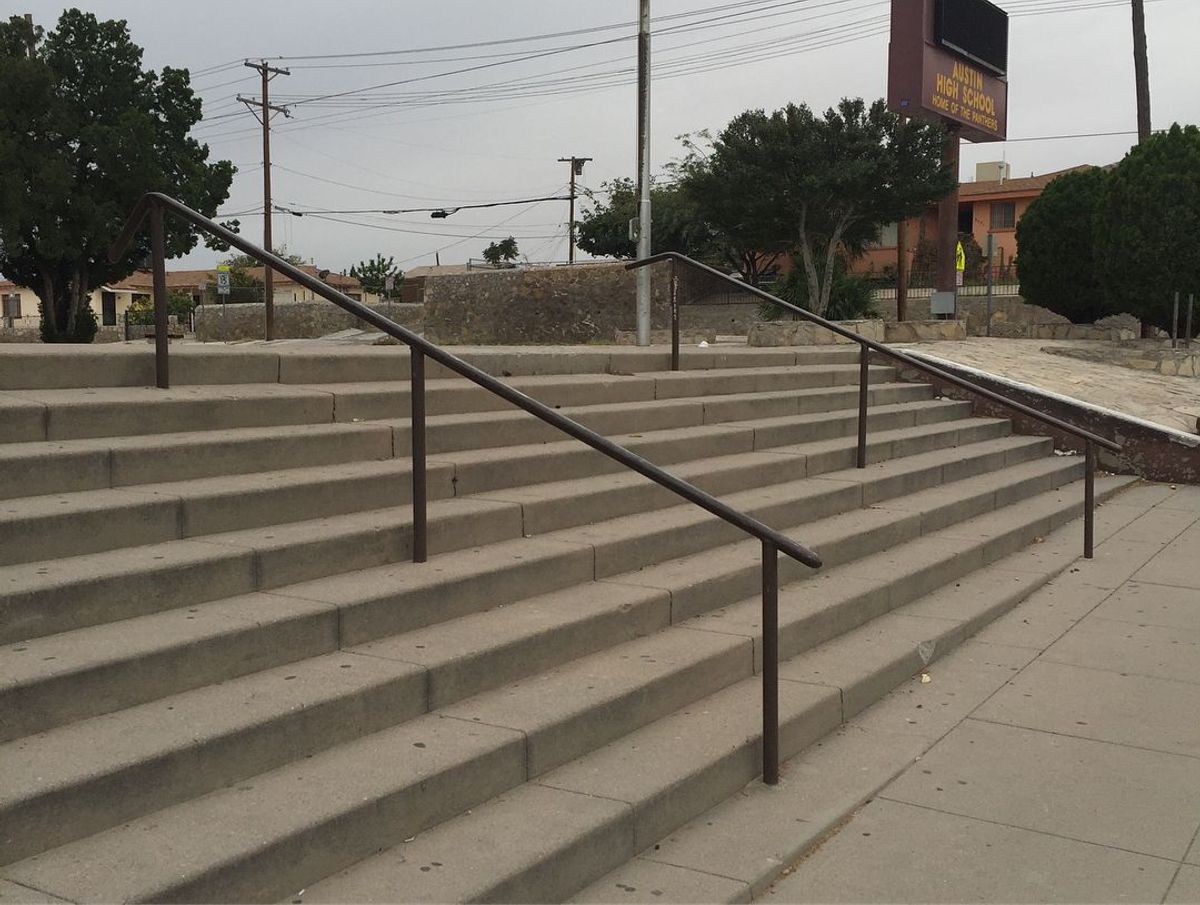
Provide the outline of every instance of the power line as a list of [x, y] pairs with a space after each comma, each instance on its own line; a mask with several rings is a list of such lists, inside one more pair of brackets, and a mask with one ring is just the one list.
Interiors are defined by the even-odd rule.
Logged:
[[[632, 21], [563, 31], [468, 43], [382, 51], [330, 54], [281, 56], [276, 59], [285, 60], [340, 59], [401, 55], [479, 48], [531, 42], [592, 34], [623, 28], [636, 28], [637, 23]], [[727, 3], [719, 6], [653, 18], [653, 22], [668, 21], [741, 7], [762, 6], [772, 0], [752, 0], [752, 2]], [[806, 2], [806, 0], [793, 0], [793, 2]]]
[[[303, 216], [311, 214], [340, 214], [344, 215], [365, 214], [383, 214], [432, 213], [447, 214], [465, 210], [473, 210], [526, 204], [531, 205], [544, 202], [572, 200], [570, 195], [554, 195], [543, 197], [501, 201], [433, 207], [394, 209], [360, 209], [299, 211], [291, 210], [283, 211], [296, 216]], [[276, 209], [283, 210], [277, 205]]]

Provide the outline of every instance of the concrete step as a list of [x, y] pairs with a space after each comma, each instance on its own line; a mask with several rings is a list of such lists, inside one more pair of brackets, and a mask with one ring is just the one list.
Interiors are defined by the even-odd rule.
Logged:
[[[335, 650], [340, 637], [361, 639], [425, 625], [565, 587], [561, 582], [589, 580], [595, 575], [595, 544], [572, 544], [560, 537], [551, 543], [509, 544], [494, 557], [488, 547], [471, 557], [474, 578], [489, 578], [491, 586], [486, 598], [447, 583], [462, 580], [463, 570], [451, 571], [445, 581], [413, 584], [412, 573], [396, 579], [397, 566], [373, 570], [387, 575], [383, 598], [374, 591], [372, 570], [280, 589], [276, 594], [296, 597], [294, 605], [278, 595], [256, 594], [89, 627], [24, 641], [8, 652], [5, 668], [9, 683], [0, 692], [0, 741], [272, 666]], [[923, 454], [870, 469], [830, 475], [831, 483], [859, 485], [858, 492], [839, 491], [836, 497], [856, 506], [939, 483], [950, 466], [954, 478], [1018, 463], [1044, 452], [1044, 443], [1034, 438], [1008, 438], [948, 451]], [[706, 475], [701, 469], [710, 463], [692, 463], [693, 477], [716, 492], [729, 480], [784, 481], [795, 460], [787, 457], [753, 454], [739, 457]], [[542, 574], [522, 573], [523, 583], [504, 583], [489, 570], [503, 569], [509, 555], [542, 564]], [[557, 500], [587, 500], [590, 517], [601, 519], [616, 506], [611, 496], [598, 492], [580, 497], [559, 493]], [[548, 518], [531, 500], [521, 500], [526, 522]], [[673, 503], [675, 498], [658, 499], [664, 492], [642, 484], [660, 506]], [[567, 563], [578, 550], [588, 551], [587, 563], [574, 567]], [[425, 662], [417, 647], [406, 656], [414, 662]], [[536, 662], [537, 651], [525, 651], [521, 662]], [[621, 475], [617, 491], [631, 488]], [[430, 693], [439, 703], [445, 697], [434, 688]], [[1025, 485], [1014, 476], [1013, 493]], [[449, 607], [444, 599], [452, 593], [456, 602]], [[1058, 464], [1044, 458], [1033, 465]], [[437, 649], [432, 629], [429, 647]], [[488, 669], [503, 672], [502, 663]], [[436, 579], [446, 568], [439, 563]]]
[[[7, 643], [290, 584], [341, 572], [347, 572], [411, 558], [412, 507], [403, 506], [276, 526], [268, 531], [253, 529], [94, 554], [0, 567], [0, 585], [7, 590], [0, 602], [0, 643]], [[432, 501], [429, 506], [429, 551], [433, 555], [521, 536], [521, 513], [518, 505], [470, 499]]]
[[[694, 398], [702, 396], [747, 395], [858, 384], [859, 373], [857, 365], [823, 364], [779, 367], [763, 367], [629, 375], [559, 375], [505, 378], [507, 383], [550, 406], [563, 407], [652, 400]], [[302, 385], [305, 389], [329, 393], [334, 399], [334, 419], [340, 421], [377, 420], [407, 417], [411, 410], [411, 390], [407, 381], [315, 385]], [[429, 414], [500, 411], [512, 410], [511, 404], [465, 379], [427, 380], [426, 408]], [[868, 379], [874, 384], [895, 380], [895, 369], [872, 365]]]
[[[411, 467], [404, 459], [347, 463], [159, 484], [139, 484], [131, 488], [42, 495], [9, 500], [0, 506], [0, 565], [44, 560], [362, 511], [411, 502]], [[434, 500], [510, 487], [534, 474], [547, 481], [560, 474], [575, 477], [619, 471], [619, 465], [571, 440], [554, 443], [459, 454], [427, 463], [427, 497]], [[750, 448], [756, 435], [749, 429], [726, 428], [709, 431], [655, 431], [614, 440], [663, 464]], [[948, 403], [936, 408], [882, 407], [869, 415], [869, 425], [876, 430], [952, 417], [963, 410]], [[782, 443], [789, 426], [792, 434], [827, 434], [856, 427], [857, 417], [844, 414], [811, 416], [792, 426], [785, 418], [776, 422], [770, 436]], [[638, 475], [628, 475], [631, 488], [647, 483]]]
[[[387, 695], [395, 722], [436, 707], [454, 716], [456, 701], [478, 693], [458, 716], [490, 722], [529, 718], [547, 707], [540, 685], [577, 668], [564, 663], [660, 630], [685, 617], [672, 611], [670, 589], [628, 587], [618, 583], [590, 584], [500, 607], [449, 624], [285, 666], [83, 722], [0, 747], [0, 767], [19, 790], [0, 811], [0, 840], [5, 825], [25, 828], [13, 846], [54, 845], [99, 827], [96, 821], [142, 813], [195, 793], [208, 781], [233, 782], [271, 765], [269, 757], [295, 758], [346, 739], [343, 722], [322, 730], [322, 713], [379, 712], [374, 695]], [[556, 695], [564, 715], [548, 724], [544, 737], [526, 725], [530, 771], [537, 771], [621, 722], [611, 714], [596, 722], [590, 708], [577, 702], [595, 700], [629, 678], [628, 655], [618, 656], [624, 667], [609, 669], [599, 685], [586, 668], [573, 693]], [[719, 612], [717, 622], [685, 623], [728, 635], [752, 651], [758, 643], [753, 626], [738, 632], [738, 606]], [[905, 569], [874, 570], [880, 584], [896, 583]], [[860, 608], [862, 622], [880, 612], [856, 597], [843, 606]], [[958, 549], [948, 562], [967, 571], [978, 563]], [[504, 681], [521, 679], [526, 685], [484, 694]], [[121, 807], [99, 806], [119, 787]], [[326, 688], [335, 667], [348, 681]], [[1070, 462], [1059, 464], [1058, 480], [1070, 480]], [[305, 689], [305, 708], [296, 713], [296, 689]], [[352, 653], [372, 661], [354, 673]], [[631, 719], [627, 699], [611, 705]], [[207, 738], [195, 739], [195, 725], [210, 727]], [[920, 558], [917, 569], [931, 572], [936, 568]], [[77, 806], [85, 811], [66, 820], [65, 812]], [[190, 778], [185, 782], [170, 781], [180, 770]], [[74, 697], [60, 684], [56, 690], [69, 701]], [[854, 623], [844, 616], [838, 624], [843, 631]], [[796, 636], [784, 623], [786, 645]], [[15, 849], [10, 859], [38, 849]], [[562, 667], [531, 679], [533, 672]], [[669, 693], [654, 694], [656, 705]], [[481, 707], [487, 717], [469, 711]]]
[[[0, 499], [215, 477], [411, 455], [411, 428], [407, 417], [392, 422], [285, 425], [268, 428], [243, 428], [57, 441], [0, 443]], [[563, 413], [608, 436], [751, 419], [765, 407], [778, 416], [820, 413], [843, 409], [856, 418], [857, 392], [855, 388], [820, 388], [775, 394], [742, 412], [737, 403], [752, 401], [745, 396], [730, 396], [718, 406], [686, 399], [564, 407]], [[562, 441], [562, 433], [520, 410], [511, 410], [430, 416], [427, 427], [427, 447], [430, 454], [485, 448]], [[932, 399], [932, 389], [921, 384], [874, 384], [868, 398], [872, 407], [924, 401], [935, 407], [965, 404]]]
[[[505, 794], [392, 849], [358, 863], [295, 894], [301, 902], [386, 902], [401, 896], [415, 901], [559, 901], [578, 893], [574, 901], [742, 901], [714, 894], [728, 887], [731, 893], [744, 892], [739, 885], [708, 874], [702, 895], [688, 895], [668, 856], [653, 851], [669, 832], [740, 789], [760, 771], [761, 683], [749, 678]], [[917, 607], [889, 606], [892, 612], [785, 662], [780, 689], [783, 755], [795, 754], [852, 716], [841, 704], [844, 695], [855, 705], [878, 698], [1024, 598], [1051, 577], [1022, 563], [1002, 562], [926, 596]], [[572, 810], [571, 818], [536, 820], [534, 810], [553, 802]], [[888, 581], [876, 572], [876, 598], [889, 599]], [[625, 809], [588, 809], [584, 802], [597, 800], [624, 805]], [[726, 844], [725, 828], [708, 832], [710, 846]], [[829, 572], [830, 588], [848, 577], [863, 585], [865, 578]], [[1101, 481], [1102, 496], [1122, 486], [1127, 479]], [[694, 836], [713, 826], [698, 818], [690, 828]], [[749, 809], [745, 831], [754, 832], [755, 813]], [[898, 548], [898, 562], [912, 561]], [[607, 866], [624, 865], [603, 877]]]
[[[410, 413], [410, 389], [406, 380], [380, 383], [191, 385], [164, 390], [153, 387], [112, 387], [10, 390], [3, 395], [6, 426], [0, 442], [114, 437], [261, 426], [401, 418]], [[667, 373], [663, 375], [556, 375], [509, 378], [507, 383], [551, 405], [563, 406], [722, 394], [778, 391], [858, 384], [858, 366], [835, 364]], [[426, 410], [432, 414], [511, 409], [507, 402], [463, 378], [427, 380]], [[895, 378], [894, 368], [871, 366], [870, 381], [887, 382]]]
[[[634, 840], [588, 861], [593, 876], [616, 864], [751, 778], [756, 770], [756, 684], [744, 670], [748, 639], [688, 628], [676, 628], [579, 661], [551, 675], [482, 696], [376, 734], [10, 866], [3, 875], [19, 883], [76, 900], [278, 899], [348, 866], [386, 844], [394, 844], [517, 785], [524, 777], [540, 776], [540, 785], [625, 801], [633, 818]], [[983, 617], [972, 614], [915, 630], [900, 617], [884, 617], [871, 637], [854, 633], [841, 640], [867, 655], [834, 658], [867, 676], [840, 678], [837, 685], [813, 683], [806, 670], [823, 655], [821, 647], [811, 652], [809, 661], [789, 664], [784, 697], [785, 753], [797, 750], [842, 721], [841, 687], [869, 687], [875, 676], [896, 675], [897, 646], [872, 661], [876, 638], [903, 638], [901, 648], [934, 653], [970, 633]], [[1068, 518], [1078, 486], [1021, 502], [1001, 525], [989, 515], [962, 527], [963, 534], [984, 539], [1007, 534], [1013, 521], [1024, 521], [1029, 532]], [[474, 745], [456, 738], [456, 769], [417, 779], [412, 772], [442, 751], [436, 731], [448, 725], [487, 739]], [[637, 694], [637, 689], [668, 675], [675, 679], [654, 695]], [[584, 713], [601, 708], [610, 720], [584, 720]], [[684, 712], [668, 717], [662, 707], [677, 702]], [[498, 883], [510, 880], [502, 865], [491, 873]], [[504, 726], [518, 726], [525, 734], [504, 734]], [[1099, 487], [1102, 495], [1122, 482], [1112, 481]]]
[[[0, 580], [10, 589], [1, 604], [11, 617], [0, 629], [0, 641], [21, 640], [197, 602], [259, 590], [402, 559], [411, 552], [411, 509], [402, 505], [394, 509], [374, 509], [275, 526], [269, 535], [249, 529], [120, 550], [0, 566]], [[521, 473], [552, 480], [605, 473], [609, 460], [573, 441], [511, 451], [525, 460], [521, 469], [512, 468], [512, 459], [481, 451], [469, 460], [452, 461], [459, 495], [520, 481]], [[522, 533], [522, 507], [516, 503], [464, 497], [431, 502], [430, 549], [457, 549]], [[873, 460], [990, 439], [1007, 430], [1007, 422], [991, 419], [971, 419], [875, 433], [868, 449]], [[646, 439], [626, 438], [634, 451], [666, 463], [691, 454], [731, 454], [746, 450], [753, 436], [730, 428], [706, 428], [705, 446], [693, 432], [665, 431]], [[776, 450], [782, 454], [803, 458], [810, 475], [853, 464], [855, 441], [840, 439]], [[628, 491], [628, 498], [665, 501], [647, 482]], [[71, 536], [50, 532], [45, 543], [67, 542]], [[82, 543], [100, 542], [87, 533], [74, 536]], [[473, 517], [477, 520], [463, 536], [455, 533]], [[570, 495], [577, 489], [564, 484], [559, 492]], [[589, 516], [576, 509], [576, 525]], [[398, 479], [392, 489], [401, 494], [404, 482]]]
[[[410, 374], [410, 355], [404, 346], [348, 348], [338, 343], [310, 342], [236, 345], [172, 344], [170, 351], [170, 375], [175, 386], [265, 383], [297, 384], [405, 380]], [[0, 387], [5, 390], [153, 386], [155, 379], [153, 344], [142, 342], [64, 349], [39, 344], [7, 345], [0, 354]], [[452, 353], [497, 377], [557, 374], [625, 374], [668, 370], [670, 349], [617, 347], [526, 348], [458, 347]], [[681, 349], [681, 366], [686, 370], [802, 364], [850, 364], [858, 361], [858, 348], [843, 347], [778, 349], [740, 347], [724, 349]], [[427, 371], [429, 377], [450, 377], [441, 366], [428, 362]]]

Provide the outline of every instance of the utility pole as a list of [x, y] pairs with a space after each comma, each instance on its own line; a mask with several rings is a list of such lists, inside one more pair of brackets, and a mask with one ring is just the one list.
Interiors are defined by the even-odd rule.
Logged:
[[[638, 107], [638, 232], [637, 253], [639, 260], [651, 256], [650, 141], [650, 0], [639, 0], [638, 68], [639, 72]], [[637, 270], [637, 344], [644, 347], [650, 345], [651, 303], [651, 268], [644, 267]]]
[[581, 175], [586, 162], [591, 162], [593, 158], [573, 157], [558, 158], [558, 162], [566, 162], [570, 164], [569, 218], [569, 240], [568, 263], [572, 265], [575, 261], [575, 217], [576, 183], [577, 177]]
[[[896, 290], [897, 312], [897, 322], [907, 321], [908, 275], [907, 242], [907, 217], [901, 217], [897, 223], [897, 268], [896, 275], [897, 281]], [[904, 115], [899, 115], [902, 129], [908, 120]]]
[[1147, 141], [1151, 134], [1151, 117], [1147, 43], [1145, 24], [1144, 0], [1132, 0], [1132, 12], [1136, 90], [1139, 144]]
[[26, 41], [27, 47], [27, 56], [32, 60], [35, 55], [35, 50], [36, 40], [34, 28], [33, 17], [31, 13], [25, 13], [24, 17], [27, 27]]
[[[269, 82], [275, 75], [291, 75], [289, 70], [269, 66], [265, 59], [257, 63], [245, 61], [244, 66], [260, 71], [262, 98], [258, 101], [238, 95], [237, 100], [247, 105], [259, 120], [263, 127], [264, 218], [263, 235], [263, 247], [269, 252], [273, 252], [272, 229], [271, 166], [270, 149], [270, 125], [272, 112], [278, 112], [289, 118], [291, 112], [285, 107], [269, 104]], [[273, 269], [267, 265], [264, 269], [265, 336], [268, 341], [274, 339]]]

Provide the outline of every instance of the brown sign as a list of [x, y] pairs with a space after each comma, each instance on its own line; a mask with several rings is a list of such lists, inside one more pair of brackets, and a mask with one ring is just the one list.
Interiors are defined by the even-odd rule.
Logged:
[[1007, 81], [990, 73], [956, 53], [938, 46], [934, 42], [934, 0], [892, 0], [892, 34], [889, 52], [889, 108], [909, 116], [940, 120], [960, 127], [962, 137], [977, 142], [1005, 140], [1007, 132]]

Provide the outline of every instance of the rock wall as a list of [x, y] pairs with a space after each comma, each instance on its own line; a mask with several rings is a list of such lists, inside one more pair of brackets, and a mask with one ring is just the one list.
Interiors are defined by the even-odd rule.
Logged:
[[885, 342], [890, 343], [906, 343], [965, 340], [967, 336], [967, 326], [964, 320], [927, 320], [885, 324]]
[[[772, 321], [755, 323], [751, 327], [747, 343], [752, 346], [779, 347], [822, 345], [849, 345], [855, 341], [813, 323], [805, 321]], [[840, 321], [836, 323], [866, 338], [878, 342], [885, 342], [885, 328], [882, 319]]]
[[1042, 350], [1046, 353], [1128, 368], [1134, 370], [1154, 372], [1168, 376], [1191, 377], [1200, 377], [1200, 350], [1157, 348], [1131, 343], [1130, 347], [1114, 346], [1102, 348], [1047, 347]]
[[[598, 264], [568, 267], [524, 268], [429, 276], [426, 280], [424, 298], [426, 336], [434, 342], [449, 344], [568, 344], [613, 342], [619, 331], [636, 331], [636, 273], [625, 269], [624, 264]], [[669, 330], [669, 265], [662, 264], [652, 267], [652, 329]]]
[[[1025, 302], [1019, 295], [997, 295], [992, 298], [991, 335], [1012, 338], [1050, 339], [1085, 338], [1120, 338], [1120, 332], [1097, 330], [1089, 333], [1089, 325], [1072, 325], [1068, 319], [1046, 308]], [[959, 296], [958, 305], [958, 318], [965, 320], [968, 334], [974, 336], [987, 335], [987, 300], [985, 296]], [[907, 313], [910, 320], [930, 320], [930, 297], [909, 297]], [[1093, 326], [1114, 328], [1118, 331], [1132, 331], [1135, 336], [1139, 328], [1137, 320], [1125, 314], [1104, 319]], [[885, 321], [896, 322], [896, 300], [892, 298], [876, 298], [873, 303], [876, 310]], [[1059, 330], [1050, 330], [1050, 326], [1082, 328], [1069, 336]]]
[[[275, 303], [275, 336], [280, 339], [315, 338], [348, 329], [368, 327], [361, 320], [330, 302], [321, 301]], [[201, 341], [229, 342], [263, 338], [265, 326], [265, 306], [261, 303], [250, 304], [202, 305], [195, 309], [195, 337]], [[406, 327], [419, 331], [422, 327], [423, 309], [421, 305], [384, 302], [367, 306]]]

